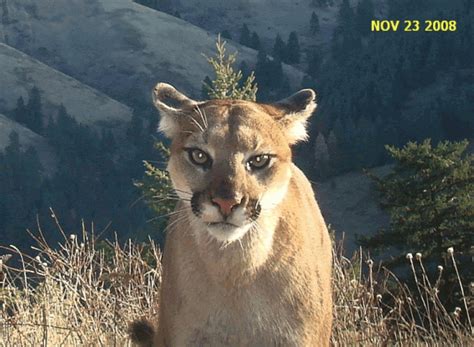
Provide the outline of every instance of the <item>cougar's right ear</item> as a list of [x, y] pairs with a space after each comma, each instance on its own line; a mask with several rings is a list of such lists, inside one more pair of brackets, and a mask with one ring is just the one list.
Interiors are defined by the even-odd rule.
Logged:
[[153, 90], [153, 100], [155, 107], [159, 110], [160, 114], [159, 130], [165, 134], [170, 139], [174, 137], [179, 130], [179, 117], [186, 113], [185, 109], [189, 109], [198, 104], [197, 102], [189, 98], [175, 89], [173, 86], [165, 83], [158, 83]]

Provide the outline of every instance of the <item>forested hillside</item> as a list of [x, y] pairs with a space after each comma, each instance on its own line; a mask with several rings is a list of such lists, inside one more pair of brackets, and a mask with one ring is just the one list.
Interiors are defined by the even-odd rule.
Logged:
[[[221, 31], [230, 52], [238, 50], [236, 67], [242, 70], [244, 77], [255, 71], [259, 101], [274, 101], [308, 85], [317, 91], [319, 107], [310, 124], [311, 140], [295, 149], [295, 160], [313, 180], [320, 181], [322, 204], [328, 222], [337, 225], [337, 231], [349, 233], [352, 241], [354, 232], [373, 232], [387, 221], [360, 170], [390, 163], [384, 144], [402, 145], [411, 140], [449, 140], [472, 139], [474, 131], [474, 88], [472, 6], [470, 1], [420, 1], [413, 7], [405, 0], [385, 1], [249, 1], [227, 2], [203, 1], [198, 9], [190, 2], [107, 0], [75, 1], [33, 1], [3, 0], [0, 5], [0, 63], [0, 111], [10, 120], [2, 122], [1, 191], [4, 203], [0, 205], [1, 241], [29, 243], [25, 228], [37, 228], [37, 215], [47, 231], [52, 206], [66, 227], [76, 228], [82, 219], [92, 221], [110, 237], [115, 230], [120, 237], [141, 237], [156, 232], [152, 218], [133, 182], [143, 177], [142, 160], [162, 161], [152, 144], [161, 137], [156, 132], [157, 112], [152, 109], [149, 94], [154, 82], [166, 80], [195, 98], [208, 97], [202, 81], [207, 82], [214, 76], [205, 56], [213, 55], [216, 34]], [[394, 32], [374, 33], [369, 31], [371, 18], [414, 18], [455, 19], [458, 24], [456, 32]], [[368, 197], [369, 215], [353, 206], [362, 197]], [[350, 180], [363, 182], [361, 191], [347, 190]], [[25, 182], [36, 176], [31, 192]], [[345, 192], [352, 194], [351, 199], [340, 199]], [[376, 220], [368, 228], [358, 224]], [[17, 174], [20, 167], [25, 176]], [[18, 145], [13, 129], [18, 133]]]
[[323, 56], [317, 49], [311, 53], [313, 57], [307, 71], [311, 77], [305, 81], [305, 85], [312, 86], [319, 91], [319, 109], [311, 127], [313, 141], [301, 151], [306, 156], [315, 155], [312, 167], [306, 167], [318, 177], [325, 177], [341, 172], [384, 164], [388, 159], [384, 148], [385, 144], [401, 145], [410, 140], [421, 140], [429, 137], [435, 142], [443, 139], [456, 140], [474, 137], [474, 57], [473, 32], [474, 13], [471, 1], [418, 1], [416, 6], [405, 0], [391, 1], [383, 18], [403, 20], [417, 18], [422, 22], [426, 19], [455, 19], [458, 23], [456, 32], [369, 32], [368, 20], [374, 17], [374, 6], [371, 0], [360, 1], [357, 6], [351, 7], [348, 1], [343, 0], [337, 14], [337, 26], [330, 42], [330, 52]]

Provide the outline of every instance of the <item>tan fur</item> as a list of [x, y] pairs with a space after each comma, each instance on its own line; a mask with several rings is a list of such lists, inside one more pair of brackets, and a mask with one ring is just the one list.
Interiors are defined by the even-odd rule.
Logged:
[[[305, 176], [291, 161], [290, 145], [305, 137], [304, 124], [314, 109], [314, 92], [306, 90], [273, 105], [262, 105], [245, 101], [216, 100], [200, 103], [188, 99], [168, 85], [159, 84], [155, 93], [155, 102], [168, 129], [174, 129], [167, 135], [172, 138], [171, 155], [168, 167], [174, 185], [182, 199], [176, 208], [177, 213], [170, 219], [163, 259], [163, 278], [160, 303], [159, 323], [154, 346], [329, 346], [332, 321], [331, 266], [331, 242], [311, 186]], [[220, 194], [224, 188], [243, 200], [229, 219], [240, 227], [221, 230], [208, 225], [223, 218], [217, 207], [211, 203], [212, 197]], [[213, 157], [212, 167], [207, 170], [198, 169], [191, 163], [183, 148], [192, 146], [202, 148]], [[270, 167], [263, 173], [246, 170], [245, 164], [249, 157], [267, 152], [276, 155]], [[159, 94], [165, 88], [166, 92], [177, 93], [177, 101], [184, 101], [180, 107], [166, 108]], [[191, 210], [186, 192], [202, 192], [199, 204], [203, 215], [196, 216]], [[245, 216], [252, 208], [251, 204], [261, 204], [262, 210], [255, 222], [249, 222]]]

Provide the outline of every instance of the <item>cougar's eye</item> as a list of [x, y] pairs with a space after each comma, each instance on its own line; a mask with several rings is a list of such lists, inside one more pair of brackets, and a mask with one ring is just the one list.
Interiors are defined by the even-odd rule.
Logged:
[[248, 160], [247, 164], [247, 168], [250, 170], [257, 170], [262, 169], [268, 166], [271, 160], [271, 156], [267, 154], [261, 154], [263, 155], [258, 155], [253, 157]]
[[201, 150], [196, 148], [190, 148], [192, 149], [187, 149], [189, 157], [192, 163], [199, 166], [208, 166], [211, 164], [211, 160], [208, 154]]

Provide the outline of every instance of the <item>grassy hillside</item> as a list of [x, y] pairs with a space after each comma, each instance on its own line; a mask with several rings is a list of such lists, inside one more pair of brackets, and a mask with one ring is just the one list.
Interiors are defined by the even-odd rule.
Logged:
[[[0, 39], [46, 64], [83, 82], [129, 105], [141, 104], [149, 106], [151, 89], [157, 81], [165, 81], [195, 97], [199, 97], [204, 76], [211, 75], [210, 66], [201, 54], [212, 55], [215, 49], [215, 35], [178, 18], [150, 9], [127, 0], [108, 1], [104, 0], [79, 1], [59, 0], [52, 3], [48, 1], [16, 0], [9, 0], [4, 8], [0, 7], [0, 17], [5, 18], [2, 22]], [[252, 63], [256, 62], [256, 51], [237, 45], [229, 45], [229, 52], [238, 48], [239, 54], [238, 58]], [[299, 88], [303, 75], [294, 68], [285, 67], [294, 88]]]
[[27, 102], [29, 91], [34, 87], [39, 88], [45, 114], [51, 115], [55, 113], [61, 104], [65, 106], [69, 114], [80, 123], [90, 125], [105, 125], [112, 127], [130, 121], [132, 114], [131, 109], [103, 94], [62, 73], [7, 45], [0, 43], [0, 79], [7, 88], [0, 88], [0, 112], [10, 111], [15, 107], [18, 98], [23, 97]]

